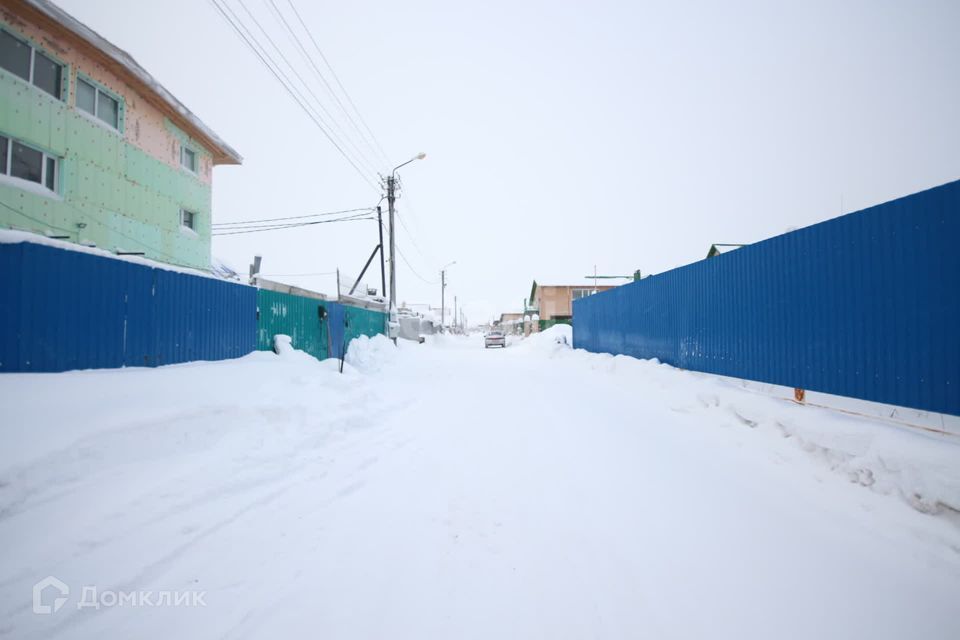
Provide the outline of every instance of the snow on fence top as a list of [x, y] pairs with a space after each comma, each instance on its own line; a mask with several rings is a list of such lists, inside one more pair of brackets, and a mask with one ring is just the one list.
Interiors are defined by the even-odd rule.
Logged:
[[49, 246], [63, 250], [84, 253], [110, 259], [137, 264], [148, 267], [219, 280], [223, 279], [212, 273], [168, 263], [156, 261], [142, 256], [130, 255], [119, 255], [101, 248], [93, 247], [48, 237], [31, 232], [16, 230], [0, 229], [0, 244], [8, 244], [29, 243]]

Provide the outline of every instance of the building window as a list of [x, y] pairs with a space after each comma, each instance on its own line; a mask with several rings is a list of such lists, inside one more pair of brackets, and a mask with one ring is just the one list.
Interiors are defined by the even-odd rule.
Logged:
[[63, 66], [29, 44], [15, 36], [5, 30], [0, 30], [0, 67], [33, 84], [58, 99], [61, 97]]
[[0, 174], [42, 185], [53, 192], [57, 192], [59, 163], [57, 158], [8, 137], [0, 136], [0, 153], [2, 157], [0, 161]]
[[195, 213], [185, 209], [181, 209], [180, 214], [180, 224], [184, 227], [195, 231], [196, 214]]
[[92, 83], [78, 76], [76, 94], [76, 106], [115, 129], [119, 129], [119, 122], [120, 106], [118, 100]]
[[181, 165], [190, 171], [196, 173], [196, 155], [194, 151], [185, 146], [181, 146]]
[[582, 289], [572, 289], [572, 300], [576, 300], [587, 297], [596, 292], [593, 289], [586, 288]]

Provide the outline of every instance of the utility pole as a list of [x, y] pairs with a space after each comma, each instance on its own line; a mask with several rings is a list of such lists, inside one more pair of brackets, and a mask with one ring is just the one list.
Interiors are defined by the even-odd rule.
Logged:
[[458, 323], [457, 300], [457, 295], [454, 298], [454, 333], [456, 333], [458, 329]]
[[391, 311], [396, 309], [396, 292], [395, 229], [394, 225], [395, 211], [395, 177], [391, 175], [387, 177], [387, 190], [388, 210], [390, 241], [390, 307]]
[[441, 333], [445, 332], [444, 331], [445, 321], [445, 286], [446, 288], [445, 279], [445, 270], [441, 270]]
[[381, 268], [381, 295], [386, 295], [386, 288], [385, 265], [383, 237], [382, 209], [378, 204], [377, 209], [377, 213], [379, 237], [380, 256]]

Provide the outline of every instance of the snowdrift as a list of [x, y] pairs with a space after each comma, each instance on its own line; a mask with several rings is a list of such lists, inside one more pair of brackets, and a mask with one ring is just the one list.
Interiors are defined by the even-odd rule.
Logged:
[[521, 347], [548, 357], [562, 359], [567, 366], [587, 369], [610, 378], [611, 383], [629, 389], [655, 389], [667, 408], [704, 424], [714, 424], [722, 428], [745, 428], [784, 438], [835, 472], [842, 473], [854, 482], [884, 494], [895, 494], [922, 512], [937, 513], [945, 509], [960, 513], [960, 437], [933, 433], [879, 420], [849, 415], [824, 408], [802, 405], [761, 394], [739, 386], [731, 379], [680, 370], [652, 359], [646, 361], [620, 355], [596, 354], [572, 348], [562, 343], [569, 327], [556, 326], [524, 341]]

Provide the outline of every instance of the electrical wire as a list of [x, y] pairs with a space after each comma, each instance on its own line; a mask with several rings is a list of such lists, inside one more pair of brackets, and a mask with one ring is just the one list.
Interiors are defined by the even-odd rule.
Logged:
[[355, 213], [358, 212], [373, 212], [376, 208], [359, 208], [353, 209], [295, 216], [239, 221], [212, 224], [213, 228], [218, 229], [226, 227], [241, 226], [256, 223], [275, 222], [288, 220], [303, 219], [316, 217]]
[[376, 216], [365, 216], [361, 217], [351, 217], [340, 219], [303, 222], [280, 225], [265, 225], [261, 228], [245, 228], [241, 230], [234, 230], [223, 232], [216, 232], [211, 235], [216, 237], [254, 233], [309, 226], [334, 223], [367, 220], [376, 220]]
[[[280, 58], [300, 83], [296, 87], [299, 94], [305, 102], [309, 102], [306, 97], [300, 90], [301, 85], [312, 97], [315, 104], [327, 119], [324, 123], [333, 132], [337, 134], [340, 142], [346, 146], [350, 146], [355, 158], [364, 168], [372, 174], [377, 175], [378, 171], [354, 142], [345, 132], [335, 117], [327, 110], [322, 101], [313, 90], [310, 85], [301, 75], [296, 68], [243, 0], [235, 0], [237, 2]], [[288, 76], [284, 73], [287, 80], [294, 85]], [[239, 19], [235, 12], [234, 17]], [[321, 115], [315, 110], [318, 117]], [[276, 60], [271, 60], [276, 64]]]
[[295, 277], [318, 276], [325, 276], [336, 275], [338, 271], [333, 271], [331, 272], [324, 272], [302, 273], [280, 274], [257, 274], [258, 276], [266, 278], [279, 277]]
[[368, 134], [376, 146], [386, 166], [390, 165], [389, 157], [384, 151], [382, 146], [368, 125], [330, 63], [324, 55], [312, 33], [305, 23], [302, 17], [291, 0], [287, 0], [294, 14], [313, 44], [323, 62], [330, 71], [336, 83], [341, 90]]
[[[417, 278], [424, 282], [428, 284], [438, 284], [440, 281], [431, 281], [425, 278], [418, 273], [412, 266], [406, 257], [401, 250], [398, 244], [394, 241], [394, 245], [397, 251], [401, 258], [404, 262], [410, 269]], [[386, 226], [381, 222], [381, 229], [383, 229], [384, 233], [389, 234], [385, 227]]]
[[407, 233], [409, 239], [416, 250], [425, 261], [429, 262], [431, 260], [426, 255], [420, 248], [413, 236], [413, 234], [406, 225], [404, 221], [404, 217], [400, 215], [399, 211], [395, 211], [395, 217], [399, 220], [400, 224]]
[[340, 217], [333, 219], [327, 219], [315, 221], [310, 220], [299, 222], [279, 223], [249, 224], [237, 227], [221, 228], [212, 231], [218, 233], [250, 229], [262, 229], [286, 227], [301, 226], [317, 223], [322, 223], [348, 221], [355, 219], [369, 219], [370, 212], [363, 212]]
[[[358, 135], [360, 140], [376, 158], [376, 151], [370, 143], [340, 99], [336, 92], [327, 80], [305, 47], [276, 4], [274, 0], [264, 0], [264, 4], [273, 9], [272, 13], [279, 21], [281, 25], [289, 35], [305, 60], [326, 89], [328, 95], [333, 98], [342, 113]], [[358, 145], [357, 149], [369, 164], [375, 165], [379, 163], [379, 159], [371, 161], [370, 157], [361, 151]], [[342, 132], [346, 138], [346, 133]], [[386, 167], [387, 162], [382, 168]]]
[[[242, 0], [236, 0], [269, 43], [300, 83], [313, 98], [314, 102], [327, 119], [326, 121], [315, 108], [314, 113], [334, 135], [343, 146], [350, 146], [351, 153], [355, 154], [354, 159], [367, 171], [374, 175], [379, 175], [374, 163], [370, 163], [363, 152], [343, 129], [336, 118], [327, 110], [322, 101], [312, 89], [309, 83], [304, 79], [253, 13]], [[221, 0], [237, 21], [246, 29], [248, 34], [263, 51], [281, 74], [304, 102], [311, 106], [310, 102], [300, 89], [300, 85], [296, 85], [286, 74], [277, 62], [267, 53], [266, 49], [244, 25], [237, 14], [233, 12], [225, 0]]]
[[234, 22], [219, 3], [221, 0], [209, 0], [225, 20], [276, 79], [325, 136], [371, 188], [379, 193], [380, 189], [367, 176], [336, 141], [311, 111], [295, 93], [291, 87], [281, 77], [282, 70], [274, 69], [264, 56], [270, 57], [264, 49], [262, 54], [258, 49], [259, 43], [255, 46], [251, 40], [256, 41], [254, 37], [249, 38], [244, 33]]
[[419, 279], [424, 282], [428, 284], [437, 284], [440, 282], [436, 280], [428, 280], [419, 274], [412, 266], [398, 245], [394, 244], [398, 253], [403, 261], [414, 275]]
[[[413, 231], [406, 225], [404, 220], [405, 216], [397, 208], [396, 216], [401, 225], [408, 235], [408, 237], [417, 252], [426, 263], [437, 262], [425, 253], [421, 248], [415, 239]], [[408, 195], [404, 194], [403, 198], [406, 203], [406, 207], [411, 213], [415, 214], [413, 204]], [[402, 192], [402, 181], [398, 179], [398, 194]], [[416, 216], [414, 214], [414, 224]]]

